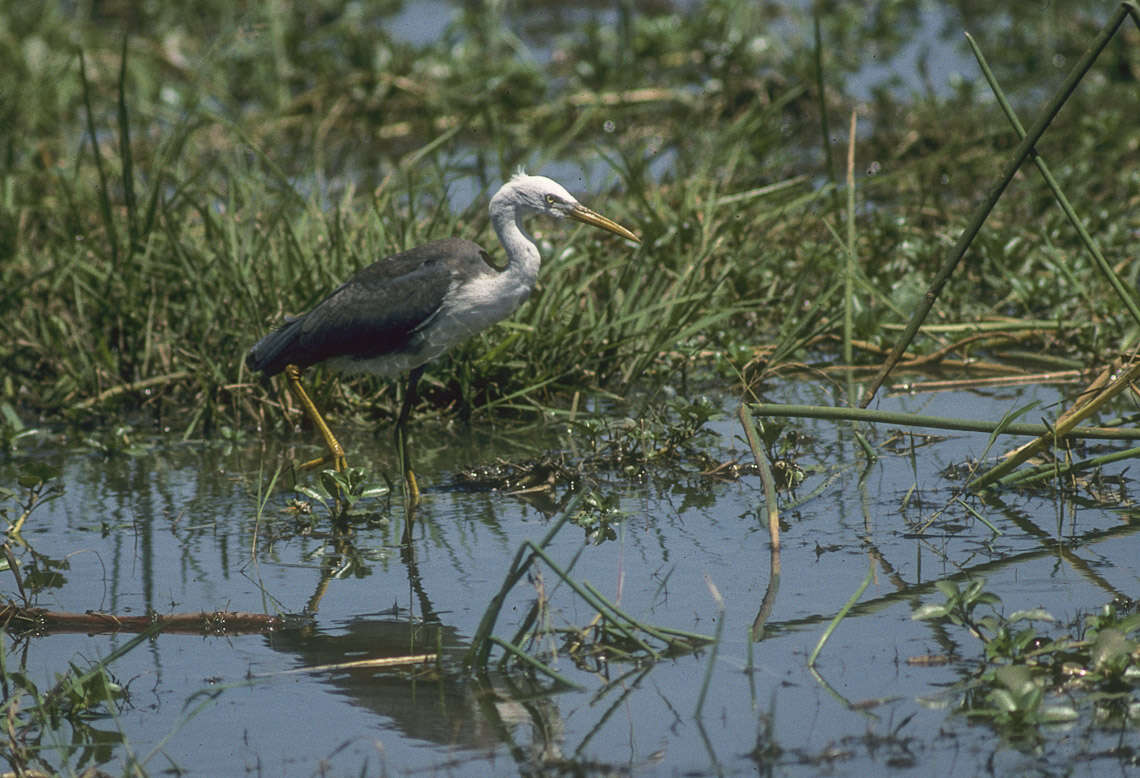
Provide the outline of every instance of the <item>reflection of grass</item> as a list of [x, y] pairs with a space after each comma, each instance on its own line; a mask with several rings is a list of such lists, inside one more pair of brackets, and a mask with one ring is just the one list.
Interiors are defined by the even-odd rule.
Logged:
[[[54, 774], [62, 765], [80, 767], [87, 763], [103, 764], [111, 759], [115, 749], [126, 741], [121, 731], [100, 729], [99, 722], [113, 718], [127, 697], [125, 689], [110, 676], [109, 663], [142, 642], [143, 636], [130, 641], [107, 659], [83, 668], [71, 661], [65, 671], [56, 673], [53, 685], [43, 690], [22, 668], [12, 667], [7, 619], [20, 623], [16, 607], [5, 608], [5, 624], [0, 629], [0, 689], [4, 700], [0, 707], [0, 721], [5, 722], [0, 753], [11, 768], [21, 773], [42, 768]], [[53, 560], [37, 553], [25, 542], [21, 531], [36, 509], [63, 494], [56, 469], [37, 463], [27, 465], [18, 477], [19, 490], [0, 488], [0, 515], [7, 523], [0, 559], [0, 571], [10, 575], [26, 607], [37, 591], [59, 586], [68, 562]], [[144, 637], [153, 636], [155, 628]]]

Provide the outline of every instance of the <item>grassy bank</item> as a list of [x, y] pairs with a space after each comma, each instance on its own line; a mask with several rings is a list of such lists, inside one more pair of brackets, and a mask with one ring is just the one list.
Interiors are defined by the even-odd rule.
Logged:
[[[303, 311], [359, 266], [431, 238], [459, 234], [500, 252], [485, 215], [487, 195], [518, 165], [553, 175], [592, 205], [643, 234], [640, 251], [562, 225], [534, 224], [546, 259], [538, 292], [514, 317], [430, 369], [421, 403], [449, 414], [535, 408], [564, 401], [573, 391], [666, 385], [714, 375], [724, 385], [788, 361], [828, 362], [853, 341], [854, 360], [875, 365], [892, 343], [972, 209], [1017, 141], [973, 70], [951, 89], [880, 88], [858, 101], [849, 97], [857, 52], [872, 44], [883, 58], [907, 44], [930, 19], [903, 2], [856, 19], [839, 10], [821, 14], [818, 51], [809, 19], [743, 1], [706, 3], [690, 14], [625, 6], [563, 21], [555, 11], [457, 12], [440, 37], [418, 44], [390, 33], [396, 7], [198, 4], [172, 10], [16, 6], [5, 11], [0, 238], [2, 400], [22, 418], [109, 420], [142, 411], [159, 426], [197, 434], [217, 427], [280, 424], [279, 389], [259, 387], [241, 364], [247, 346], [287, 313]], [[973, 322], [990, 316], [1057, 323], [966, 344], [957, 356], [1032, 351], [1088, 368], [1134, 343], [1137, 329], [1030, 168], [1025, 168], [1005, 195], [941, 297], [931, 323]], [[1140, 225], [1135, 29], [1128, 29], [1107, 51], [1038, 146], [1108, 259], [1131, 289], [1140, 285], [1136, 235]], [[1024, 14], [1024, 46], [1007, 46], [1000, 20], [978, 13], [975, 31], [1027, 123], [1103, 20], [1076, 7]], [[318, 403], [367, 418], [394, 410], [392, 386], [366, 379], [335, 383], [317, 369], [311, 376]], [[851, 108], [860, 112], [853, 211], [848, 210], [843, 162]], [[854, 246], [850, 330], [844, 330], [846, 245]], [[914, 344], [918, 354], [944, 348], [954, 338], [935, 334]]]

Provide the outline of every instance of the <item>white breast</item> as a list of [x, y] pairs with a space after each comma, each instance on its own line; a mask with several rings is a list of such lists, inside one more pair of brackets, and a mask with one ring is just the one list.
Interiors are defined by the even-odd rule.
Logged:
[[453, 285], [445, 298], [439, 314], [425, 333], [433, 348], [437, 345], [441, 347], [439, 353], [469, 338], [512, 314], [529, 295], [533, 287], [511, 272], [488, 272], [465, 282]]

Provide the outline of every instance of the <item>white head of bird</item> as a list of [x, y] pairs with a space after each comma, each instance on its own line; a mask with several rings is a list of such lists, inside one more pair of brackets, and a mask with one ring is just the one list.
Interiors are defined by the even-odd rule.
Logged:
[[532, 238], [521, 222], [524, 217], [532, 215], [546, 215], [558, 218], [568, 218], [612, 232], [635, 242], [640, 242], [639, 238], [628, 229], [584, 206], [560, 184], [548, 177], [528, 175], [521, 170], [501, 187], [491, 199], [489, 207], [492, 224], [507, 254], [510, 264], [520, 269], [533, 284], [540, 262], [540, 256]]
[[565, 217], [568, 206], [578, 204], [577, 200], [563, 187], [557, 182], [544, 176], [533, 176], [520, 169], [511, 179], [504, 183], [491, 199], [490, 208], [492, 214], [510, 208], [520, 209], [528, 213], [545, 214], [557, 217]]

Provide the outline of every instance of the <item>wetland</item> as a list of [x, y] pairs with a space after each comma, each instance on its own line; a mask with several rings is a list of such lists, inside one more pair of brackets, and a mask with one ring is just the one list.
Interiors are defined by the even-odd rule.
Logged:
[[[1133, 4], [1011, 3], [998, 10], [965, 4], [672, 2], [454, 4], [427, 2], [222, 4], [204, 0], [179, 6], [18, 4], [0, 9], [1, 32], [0, 413], [1, 753], [11, 774], [369, 775], [1082, 774], [1134, 771], [1140, 751], [1140, 522], [1135, 474], [1140, 328], [1140, 13]], [[443, 236], [468, 237], [502, 257], [486, 215], [487, 197], [519, 166], [549, 176], [641, 236], [641, 247], [541, 218], [529, 223], [544, 258], [536, 291], [514, 315], [428, 366], [408, 431], [423, 499], [409, 506], [390, 429], [401, 404], [399, 382], [307, 370], [306, 382], [349, 454], [347, 473], [296, 468], [321, 453], [321, 439], [283, 383], [250, 376], [242, 357], [258, 336], [376, 258]]]

